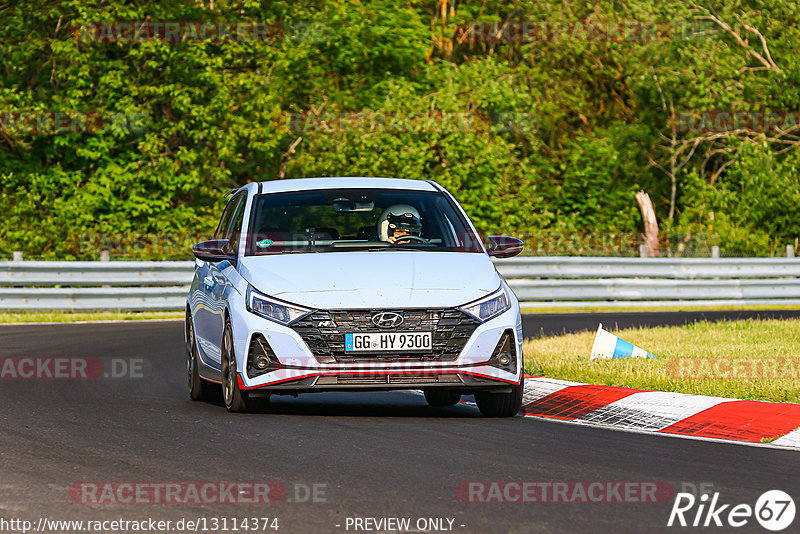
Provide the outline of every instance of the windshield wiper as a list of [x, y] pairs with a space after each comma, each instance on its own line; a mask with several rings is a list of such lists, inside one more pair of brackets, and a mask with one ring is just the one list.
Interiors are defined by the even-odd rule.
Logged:
[[437, 247], [433, 245], [421, 245], [409, 245], [373, 248], [365, 249], [368, 250], [392, 251], [415, 250], [437, 250]]

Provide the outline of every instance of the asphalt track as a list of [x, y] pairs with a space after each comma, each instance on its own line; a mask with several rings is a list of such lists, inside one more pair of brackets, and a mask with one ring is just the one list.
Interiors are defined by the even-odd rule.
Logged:
[[[466, 481], [665, 481], [675, 489], [703, 485], [720, 493], [720, 502], [754, 504], [759, 495], [770, 488], [788, 491], [800, 504], [800, 456], [791, 451], [614, 431], [521, 417], [501, 420], [483, 419], [473, 407], [429, 408], [421, 397], [402, 392], [360, 394], [342, 393], [274, 398], [270, 414], [229, 415], [219, 404], [190, 402], [186, 395], [181, 325], [178, 321], [101, 324], [0, 326], [0, 357], [99, 357], [107, 370], [116, 361], [143, 360], [141, 373], [134, 376], [88, 380], [0, 380], [0, 519], [148, 519], [278, 517], [281, 533], [353, 532], [345, 529], [347, 517], [453, 518], [453, 532], [642, 532], [687, 530], [665, 527], [673, 503], [466, 503], [460, 501], [455, 490]], [[275, 482], [287, 487], [288, 502], [255, 505], [245, 504], [86, 504], [72, 501], [68, 488], [79, 483], [127, 482], [144, 483], [204, 481]], [[671, 313], [607, 313], [525, 316], [526, 335], [596, 328], [598, 320], [610, 326], [681, 323], [701, 315], [710, 320], [719, 319], [718, 313], [687, 314]], [[313, 483], [325, 485], [316, 502], [299, 502]], [[727, 316], [766, 315], [762, 312], [725, 312]], [[738, 533], [760, 531], [753, 520]], [[782, 316], [800, 316], [799, 312], [776, 312]]]

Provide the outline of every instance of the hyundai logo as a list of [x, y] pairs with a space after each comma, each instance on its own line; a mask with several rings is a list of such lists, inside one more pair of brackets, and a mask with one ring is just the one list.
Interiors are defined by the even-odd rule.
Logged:
[[399, 326], [404, 322], [404, 318], [401, 314], [393, 312], [380, 312], [371, 317], [373, 324], [380, 328], [393, 328]]

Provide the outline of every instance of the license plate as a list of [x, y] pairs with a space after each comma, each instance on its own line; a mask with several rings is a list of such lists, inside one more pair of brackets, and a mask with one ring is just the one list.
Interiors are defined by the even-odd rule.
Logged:
[[345, 352], [415, 352], [432, 350], [432, 332], [374, 332], [372, 333], [345, 333]]

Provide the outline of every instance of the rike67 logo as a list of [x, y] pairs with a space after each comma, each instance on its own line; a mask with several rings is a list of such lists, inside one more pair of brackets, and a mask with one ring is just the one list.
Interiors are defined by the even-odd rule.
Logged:
[[720, 493], [716, 492], [711, 495], [704, 493], [697, 497], [691, 493], [677, 493], [668, 521], [666, 526], [719, 527], [727, 526], [738, 528], [752, 523], [753, 519], [764, 528], [771, 531], [781, 531], [789, 527], [793, 523], [796, 513], [796, 508], [792, 497], [782, 490], [771, 490], [762, 494], [756, 501], [755, 506], [743, 503], [734, 505], [720, 503]]

